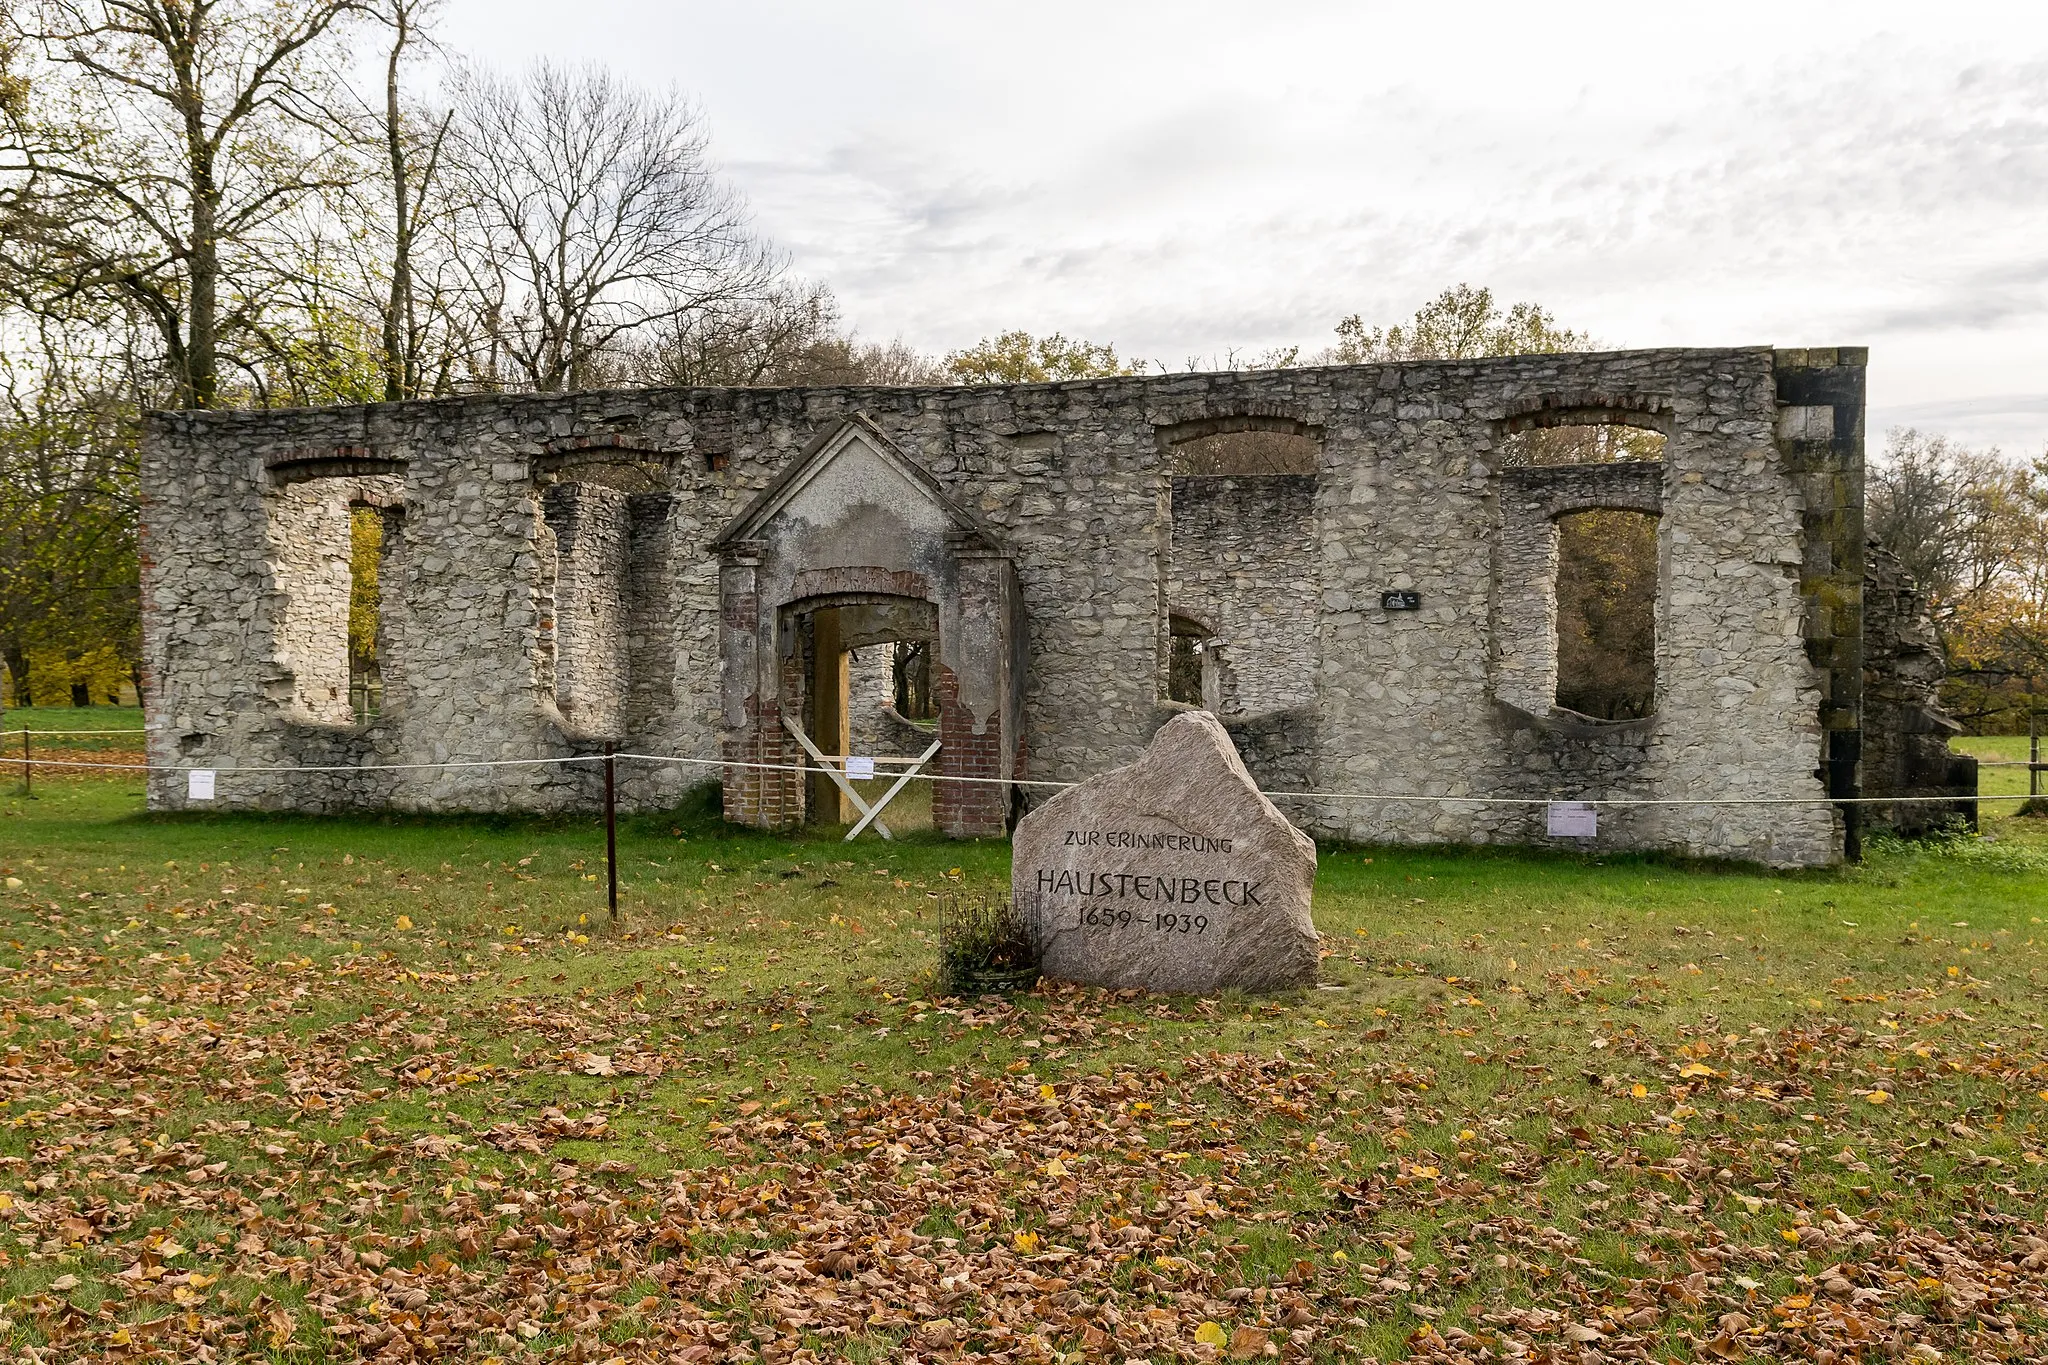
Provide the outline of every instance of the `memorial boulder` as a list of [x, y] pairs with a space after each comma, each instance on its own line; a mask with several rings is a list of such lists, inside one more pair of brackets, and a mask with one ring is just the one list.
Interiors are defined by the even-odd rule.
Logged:
[[1208, 712], [1187, 712], [1162, 727], [1140, 760], [1060, 793], [1020, 821], [1013, 835], [1013, 895], [1041, 942], [1044, 970], [1049, 976], [1103, 986], [1200, 995], [1234, 987], [1257, 991], [1312, 985], [1320, 953], [1310, 905], [1316, 858], [1314, 845], [1257, 789], [1222, 724]]

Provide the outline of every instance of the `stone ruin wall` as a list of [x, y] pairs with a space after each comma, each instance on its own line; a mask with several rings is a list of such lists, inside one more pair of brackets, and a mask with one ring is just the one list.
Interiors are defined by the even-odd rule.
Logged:
[[[390, 769], [395, 763], [499, 761], [595, 753], [601, 743], [716, 760], [728, 725], [720, 704], [721, 568], [710, 547], [722, 528], [815, 436], [855, 412], [999, 536], [1014, 565], [1029, 654], [1020, 718], [1028, 777], [1074, 781], [1132, 759], [1166, 715], [1167, 609], [1175, 592], [1203, 595], [1273, 636], [1235, 643], [1240, 677], [1290, 702], [1239, 732], [1249, 762], [1294, 790], [1487, 796], [1819, 797], [1840, 781], [1861, 685], [1861, 352], [1747, 349], [1569, 355], [974, 388], [651, 391], [491, 397], [273, 413], [154, 414], [144, 443], [145, 651], [154, 761], [169, 766], [322, 766], [348, 771], [291, 775], [221, 772], [220, 804], [273, 808], [570, 809], [595, 803], [595, 766]], [[1662, 429], [1658, 714], [1630, 729], [1581, 734], [1501, 698], [1513, 685], [1498, 620], [1504, 504], [1499, 448], [1513, 426], [1617, 416]], [[1322, 449], [1319, 474], [1249, 512], [1305, 529], [1258, 560], [1249, 537], [1237, 563], [1187, 545], [1168, 452], [1185, 432], [1255, 428], [1309, 435]], [[1834, 807], [1664, 806], [1604, 821], [1599, 847], [1655, 847], [1787, 865], [1831, 862], [1843, 844]], [[345, 613], [346, 508], [355, 501], [387, 508], [383, 715], [357, 727], [323, 701], [337, 583]], [[1362, 841], [1542, 841], [1540, 807], [1293, 801], [1289, 812], [1316, 834]], [[629, 804], [666, 805], [718, 768], [621, 767]], [[1277, 659], [1313, 638], [1300, 672], [1246, 670], [1253, 642]], [[157, 809], [185, 804], [182, 778], [160, 770], [150, 792]], [[1419, 611], [1382, 611], [1385, 590], [1420, 592]], [[1286, 585], [1283, 612], [1236, 585]], [[1254, 495], [1215, 487], [1208, 508]]]
[[626, 494], [601, 484], [577, 482], [548, 485], [542, 496], [545, 530], [542, 536], [543, 579], [548, 578], [546, 559], [552, 551], [552, 614], [539, 621], [540, 654], [553, 675], [553, 689], [565, 729], [597, 738], [624, 733], [627, 662], [629, 571], [632, 518]]
[[884, 711], [893, 707], [894, 695], [890, 646], [883, 644], [854, 649], [849, 662], [848, 719], [850, 753], [860, 755], [896, 755], [895, 730], [886, 723]]
[[860, 647], [849, 667], [849, 720], [851, 753], [893, 757], [917, 757], [937, 738], [935, 725], [921, 726], [903, 718], [894, 709], [895, 696], [890, 645]]
[[[1205, 692], [1213, 690], [1215, 707], [1254, 778], [1269, 792], [1302, 792], [1314, 787], [1316, 744], [1315, 687], [1320, 650], [1321, 560], [1316, 532], [1316, 477], [1300, 475], [1178, 476], [1172, 480], [1172, 544], [1167, 597], [1170, 615], [1184, 615], [1212, 633], [1204, 647], [1216, 651], [1205, 663]], [[1302, 801], [1282, 799], [1294, 817], [1306, 816]]]
[[1865, 797], [1898, 795], [1953, 795], [1956, 801], [1872, 806], [1866, 809], [1871, 823], [1909, 836], [1954, 823], [1977, 827], [1977, 759], [1951, 752], [1948, 741], [1963, 729], [1940, 708], [1939, 692], [1946, 675], [1946, 663], [1926, 599], [1896, 555], [1873, 540], [1868, 546], [1865, 597], [1864, 737], [1861, 764]]
[[1299, 475], [1176, 477], [1172, 480], [1172, 543], [1167, 598], [1170, 612], [1193, 619], [1212, 633], [1207, 645], [1216, 651], [1220, 698], [1215, 712], [1227, 720], [1313, 704], [1321, 589], [1315, 530], [1315, 477]]

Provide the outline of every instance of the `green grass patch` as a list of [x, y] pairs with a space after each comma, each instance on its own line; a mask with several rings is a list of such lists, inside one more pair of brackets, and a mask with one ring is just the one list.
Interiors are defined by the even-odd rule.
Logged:
[[[2030, 760], [2029, 738], [2024, 735], [1957, 738], [1950, 743], [1954, 751], [1977, 757], [1980, 761], [1979, 792], [1986, 799], [1985, 810], [2002, 815], [2009, 814], [2016, 810], [2017, 803], [1995, 798], [2018, 797], [2024, 798], [2030, 793], [2029, 772], [2023, 767], [1991, 765], [2023, 764]], [[2035, 778], [2039, 791], [2048, 795], [2048, 773]]]
[[1650, 1351], [1657, 1359], [1905, 1355], [2021, 1360], [2045, 1332], [2048, 1068], [2042, 1047], [2048, 840], [2037, 821], [1991, 820], [1985, 838], [1876, 845], [1862, 867], [1791, 875], [1654, 858], [1468, 849], [1324, 849], [1314, 910], [1327, 950], [1315, 990], [1197, 1000], [1047, 986], [1019, 1000], [944, 998], [935, 985], [940, 897], [1006, 885], [1007, 844], [775, 838], [724, 828], [705, 804], [621, 825], [621, 921], [606, 918], [602, 832], [594, 820], [141, 815], [138, 784], [38, 778], [36, 801], [0, 795], [0, 1343], [45, 1357], [349, 1359], [410, 1353], [446, 1359], [888, 1359], [1001, 1353], [1013, 1359], [1313, 1358]]

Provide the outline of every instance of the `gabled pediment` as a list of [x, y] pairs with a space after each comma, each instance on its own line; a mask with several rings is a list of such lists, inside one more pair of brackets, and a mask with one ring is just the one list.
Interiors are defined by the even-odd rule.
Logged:
[[718, 536], [712, 547], [719, 550], [732, 543], [760, 539], [778, 518], [815, 513], [807, 504], [852, 495], [908, 511], [939, 528], [973, 538], [992, 550], [999, 545], [991, 530], [952, 499], [935, 477], [886, 437], [864, 417], [854, 413], [820, 433]]

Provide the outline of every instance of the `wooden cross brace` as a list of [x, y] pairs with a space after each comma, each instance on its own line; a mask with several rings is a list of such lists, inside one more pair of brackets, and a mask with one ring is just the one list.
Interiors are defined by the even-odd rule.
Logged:
[[783, 724], [812, 758], [861, 814], [860, 820], [843, 837], [850, 842], [872, 822], [884, 840], [892, 840], [891, 830], [878, 818], [883, 810], [942, 748], [942, 742], [936, 740], [911, 764], [871, 807], [856, 791], [844, 773], [844, 758], [833, 759], [824, 754], [794, 720], [785, 715]]

